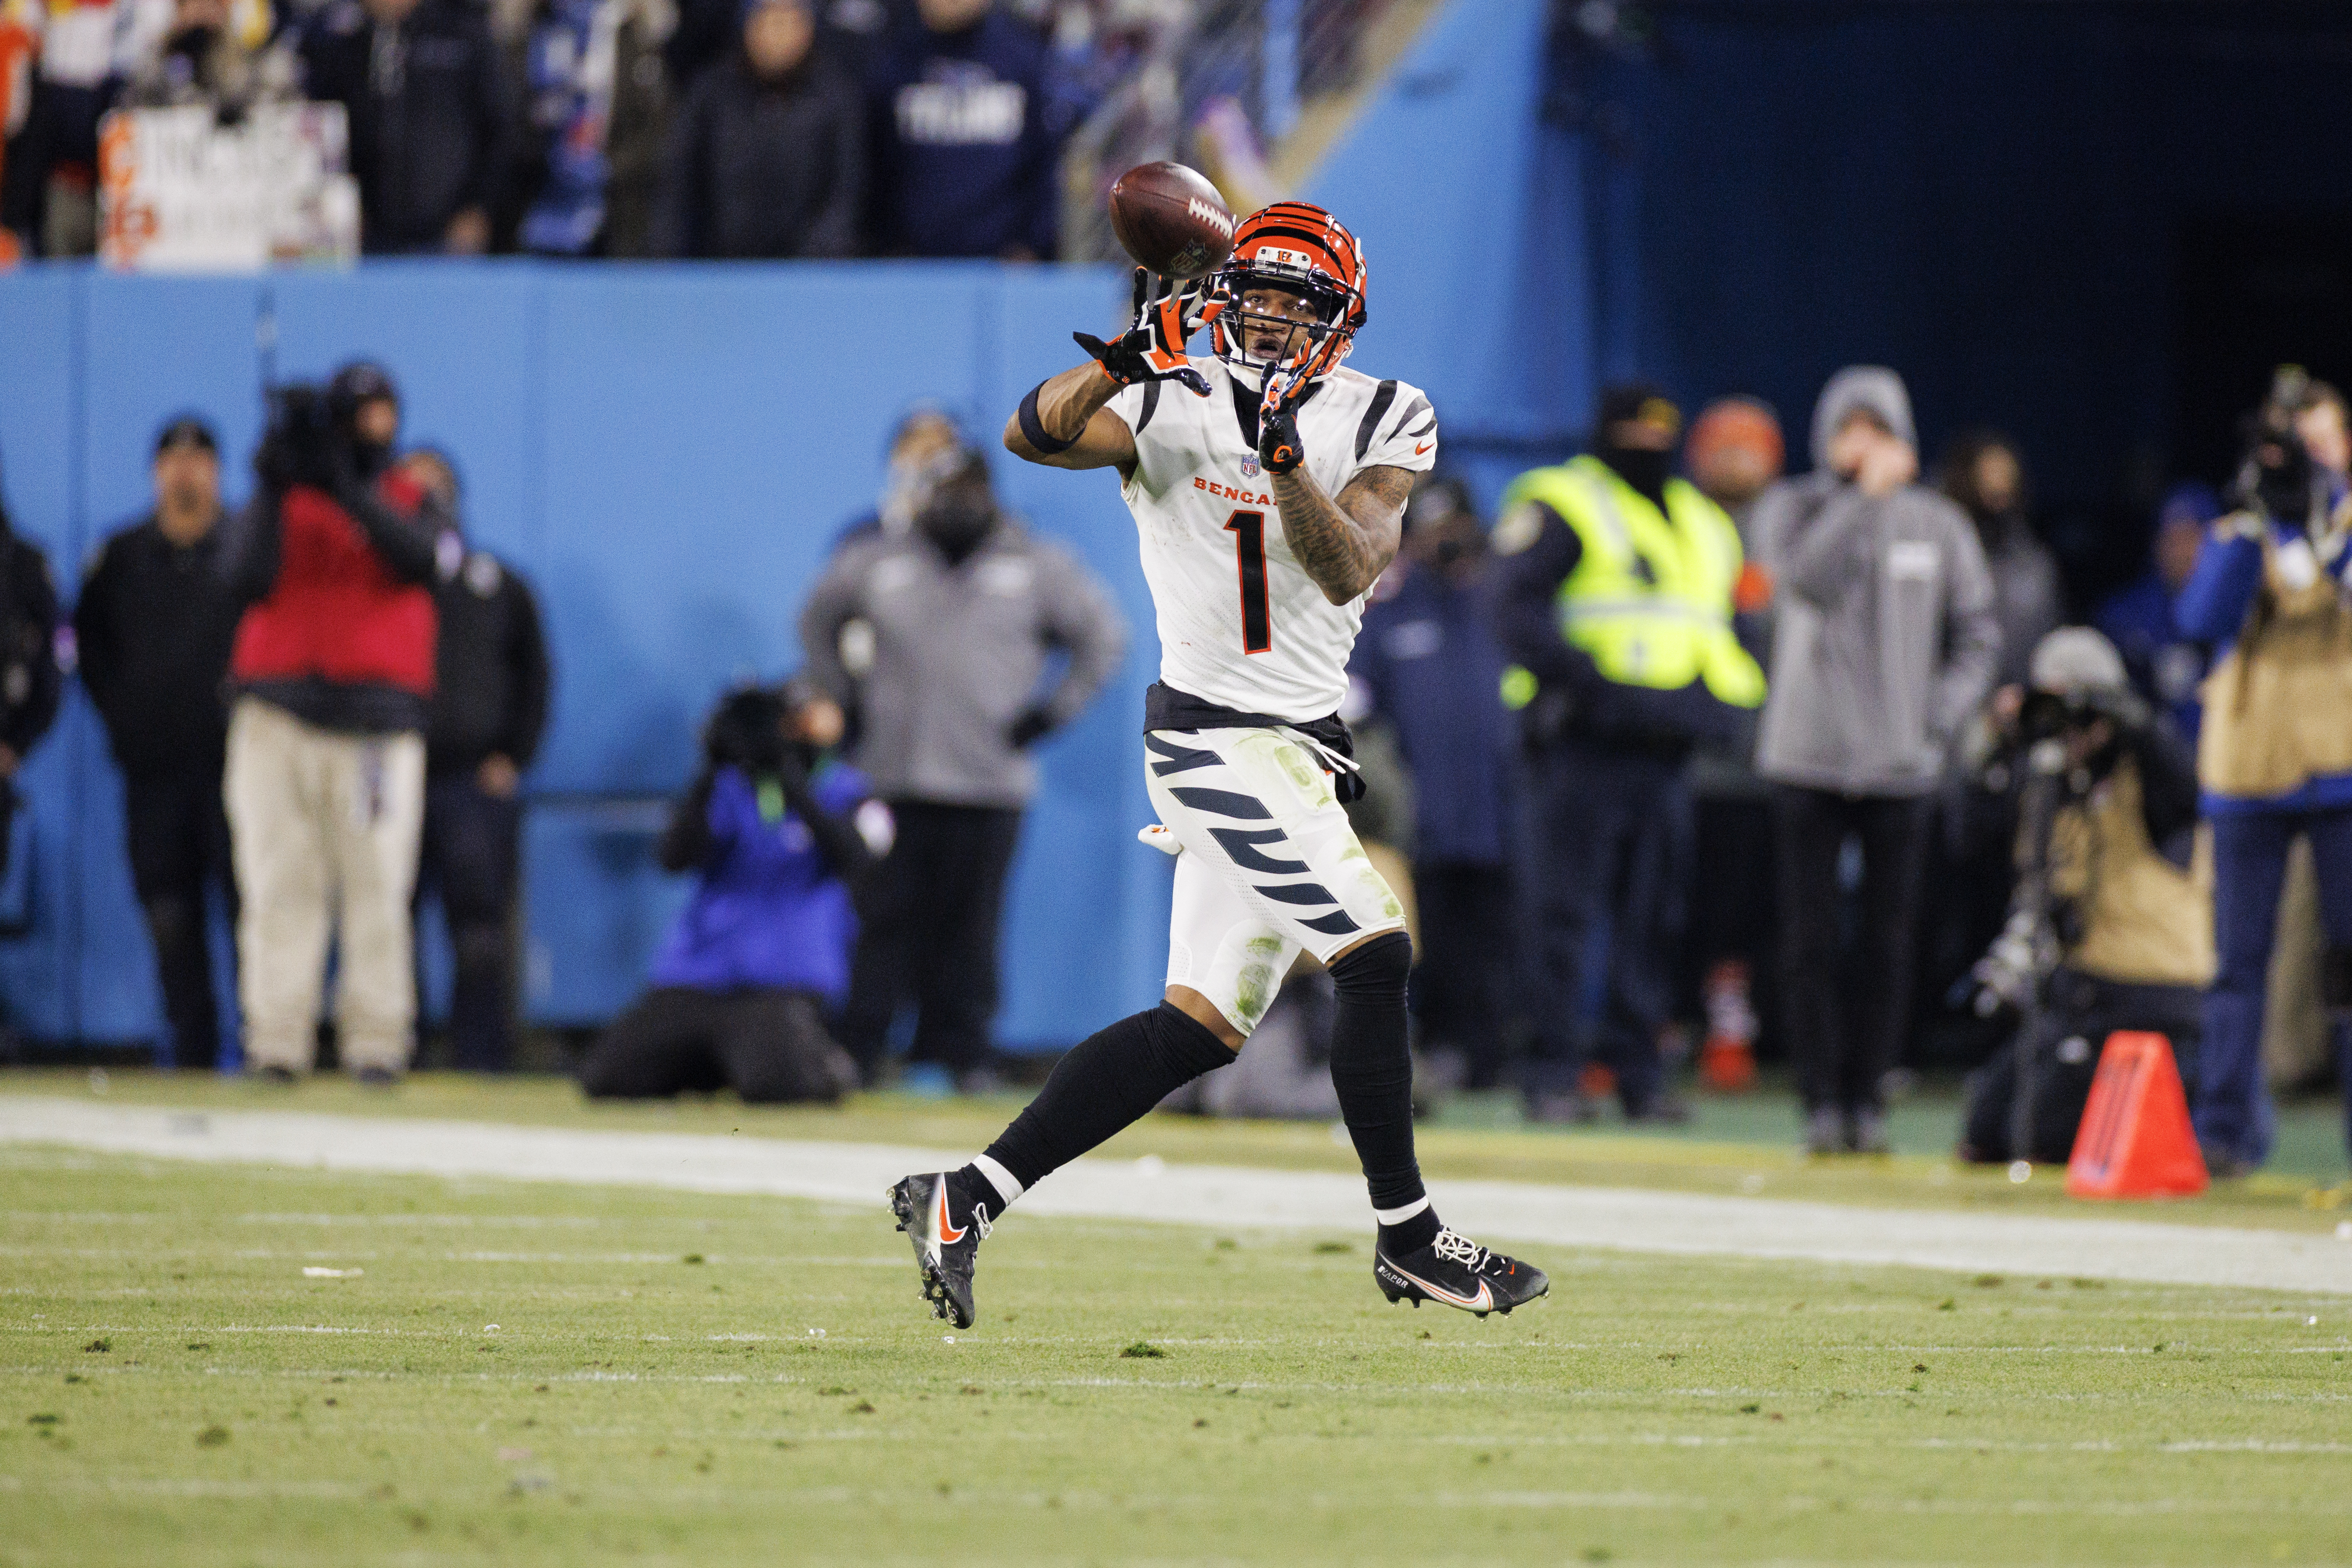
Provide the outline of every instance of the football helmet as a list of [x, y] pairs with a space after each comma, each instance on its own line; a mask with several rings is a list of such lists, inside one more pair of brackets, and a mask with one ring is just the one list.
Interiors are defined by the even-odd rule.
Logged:
[[1349, 350], [1354, 332], [1366, 321], [1366, 269], [1361, 248], [1350, 231], [1325, 209], [1305, 202], [1283, 201], [1259, 210], [1237, 225], [1231, 258], [1213, 277], [1215, 292], [1228, 302], [1226, 311], [1210, 322], [1213, 350], [1229, 367], [1263, 373], [1277, 367], [1250, 356], [1242, 325], [1252, 318], [1242, 307], [1243, 295], [1253, 288], [1277, 287], [1303, 296], [1313, 306], [1317, 320], [1303, 325], [1304, 343], [1294, 330], [1286, 363], [1303, 365], [1311, 378], [1335, 367]]

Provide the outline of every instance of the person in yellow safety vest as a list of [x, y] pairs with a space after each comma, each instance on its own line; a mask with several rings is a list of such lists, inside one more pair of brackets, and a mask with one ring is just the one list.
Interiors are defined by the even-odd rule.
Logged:
[[1588, 1063], [1609, 1066], [1628, 1122], [1680, 1122], [1688, 1113], [1664, 1082], [1658, 1040], [1672, 1020], [1676, 956], [1686, 916], [1695, 832], [1686, 764], [1700, 740], [1743, 738], [1765, 694], [1765, 676], [1733, 635], [1732, 598], [1743, 560], [1737, 529], [1720, 507], [1671, 472], [1680, 413], [1657, 388], [1636, 382], [1602, 392], [1592, 452], [1563, 465], [1530, 471], [1509, 487], [1496, 530], [1496, 631], [1515, 667], [1506, 678], [1507, 701], [1520, 709], [1529, 767], [1524, 842], [1534, 1034], [1521, 1084], [1533, 1120], [1589, 1123], [1599, 1114], [1580, 1089]]

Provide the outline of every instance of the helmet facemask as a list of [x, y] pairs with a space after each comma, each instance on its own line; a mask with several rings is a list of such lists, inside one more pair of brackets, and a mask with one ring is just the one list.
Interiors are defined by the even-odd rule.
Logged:
[[[1330, 280], [1306, 268], [1262, 262], [1223, 269], [1216, 280], [1220, 296], [1228, 301], [1226, 310], [1211, 326], [1213, 348], [1219, 358], [1232, 369], [1262, 376], [1266, 371], [1303, 361], [1320, 360], [1323, 371], [1336, 364], [1347, 351], [1353, 327], [1349, 322], [1354, 291], [1333, 286]], [[1276, 288], [1307, 302], [1314, 319], [1304, 321], [1245, 309], [1243, 301], [1246, 293]], [[1248, 342], [1251, 328], [1265, 325], [1285, 330], [1284, 350], [1271, 360], [1251, 354]]]

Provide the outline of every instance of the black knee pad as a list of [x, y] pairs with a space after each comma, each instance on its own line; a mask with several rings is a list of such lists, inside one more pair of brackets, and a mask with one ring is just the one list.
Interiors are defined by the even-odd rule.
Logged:
[[2319, 986], [2323, 1007], [2339, 1018], [2352, 1016], [2352, 946], [2331, 946], [2324, 951], [2321, 961]]
[[1327, 966], [1340, 1003], [1360, 1003], [1404, 1005], [1412, 960], [1412, 940], [1405, 932], [1386, 933], [1360, 946]]

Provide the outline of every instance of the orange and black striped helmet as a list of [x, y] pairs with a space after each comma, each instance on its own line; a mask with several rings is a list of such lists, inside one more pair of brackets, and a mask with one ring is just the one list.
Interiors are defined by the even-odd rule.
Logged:
[[1233, 305], [1211, 324], [1212, 344], [1219, 358], [1234, 367], [1260, 371], [1271, 368], [1249, 357], [1238, 326], [1239, 300], [1248, 288], [1273, 287], [1304, 295], [1316, 308], [1319, 322], [1307, 329], [1312, 340], [1303, 351], [1314, 354], [1324, 371], [1337, 365], [1349, 350], [1354, 332], [1365, 322], [1367, 272], [1360, 246], [1349, 230], [1324, 208], [1304, 202], [1284, 200], [1252, 214], [1237, 226], [1231, 258], [1213, 277], [1218, 292]]

